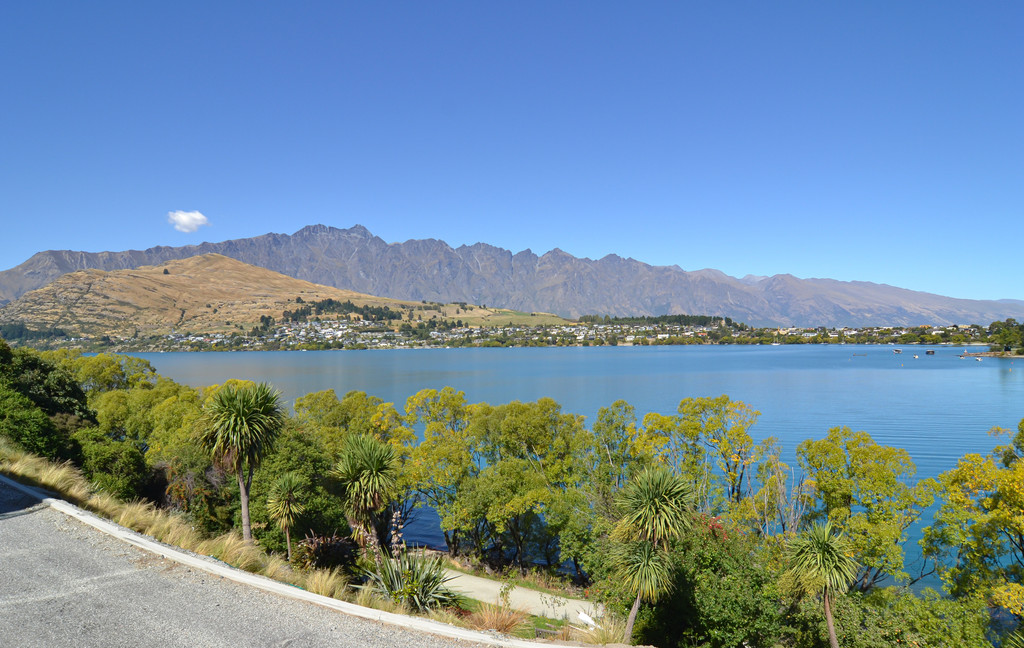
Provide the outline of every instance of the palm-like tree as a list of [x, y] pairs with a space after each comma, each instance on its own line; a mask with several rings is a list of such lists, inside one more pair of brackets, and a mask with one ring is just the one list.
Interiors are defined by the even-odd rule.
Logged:
[[621, 490], [616, 500], [624, 514], [613, 531], [613, 537], [621, 543], [621, 548], [613, 555], [617, 572], [630, 591], [637, 594], [627, 620], [624, 641], [630, 643], [634, 624], [641, 600], [654, 601], [671, 586], [671, 571], [668, 558], [668, 550], [671, 541], [678, 538], [692, 526], [692, 512], [693, 492], [685, 480], [664, 466], [647, 469]]
[[300, 500], [300, 494], [303, 484], [301, 478], [295, 473], [289, 472], [282, 475], [274, 484], [268, 498], [267, 504], [269, 516], [277, 522], [286, 535], [287, 557], [290, 563], [292, 556], [290, 537], [290, 530], [298, 516], [304, 512], [304, 506]]
[[831, 648], [838, 648], [838, 642], [831, 610], [831, 598], [834, 593], [845, 591], [856, 577], [859, 567], [858, 563], [852, 556], [852, 546], [845, 536], [834, 533], [830, 520], [823, 525], [818, 523], [790, 541], [786, 552], [790, 565], [788, 573], [804, 593], [819, 593], [823, 596], [824, 610]]
[[237, 387], [231, 384], [223, 387], [206, 406], [205, 425], [199, 435], [199, 443], [210, 452], [215, 460], [227, 463], [236, 475], [240, 491], [243, 539], [250, 543], [252, 539], [249, 509], [249, 494], [254, 471], [265, 456], [271, 451], [285, 420], [285, 416], [279, 400], [281, 394], [265, 383], [252, 386]]
[[340, 483], [343, 489], [345, 505], [355, 541], [367, 552], [376, 549], [378, 545], [373, 516], [378, 513], [396, 497], [398, 488], [398, 460], [394, 447], [373, 437], [361, 435], [351, 438], [346, 445], [344, 452], [332, 474]]

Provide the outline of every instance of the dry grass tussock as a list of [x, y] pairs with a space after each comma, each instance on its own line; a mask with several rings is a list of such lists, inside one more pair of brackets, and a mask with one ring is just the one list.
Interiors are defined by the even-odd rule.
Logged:
[[426, 615], [431, 620], [456, 626], [463, 626], [464, 624], [461, 617], [449, 609], [443, 608], [429, 609]]
[[373, 589], [366, 587], [360, 587], [353, 603], [361, 606], [387, 612], [400, 613], [407, 613], [404, 607], [389, 598], [385, 598], [378, 595]]
[[237, 532], [229, 532], [200, 543], [197, 549], [198, 553], [212, 556], [224, 562], [249, 572], [259, 573], [269, 559], [264, 552], [254, 545], [245, 542]]
[[343, 598], [348, 587], [348, 578], [344, 575], [338, 567], [331, 569], [316, 569], [309, 572], [306, 576], [304, 585], [306, 590], [312, 593], [339, 599]]
[[620, 619], [606, 615], [606, 616], [595, 619], [598, 627], [590, 629], [576, 630], [574, 638], [585, 643], [602, 645], [605, 644], [616, 644], [622, 642], [625, 631], [625, 622]]
[[512, 634], [526, 626], [527, 615], [523, 612], [504, 606], [483, 603], [478, 610], [467, 617], [466, 622], [469, 627], [478, 630], [493, 630], [506, 634]]
[[90, 486], [79, 469], [69, 462], [55, 463], [31, 454], [6, 447], [0, 453], [0, 468], [12, 475], [18, 476], [43, 488], [57, 493], [77, 504], [85, 503], [91, 494]]

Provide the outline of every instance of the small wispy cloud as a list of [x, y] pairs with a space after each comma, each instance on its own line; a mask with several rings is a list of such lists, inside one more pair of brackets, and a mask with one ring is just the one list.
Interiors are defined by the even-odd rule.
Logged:
[[173, 211], [168, 213], [168, 223], [172, 224], [176, 230], [187, 233], [195, 232], [199, 227], [210, 225], [207, 217], [198, 211]]

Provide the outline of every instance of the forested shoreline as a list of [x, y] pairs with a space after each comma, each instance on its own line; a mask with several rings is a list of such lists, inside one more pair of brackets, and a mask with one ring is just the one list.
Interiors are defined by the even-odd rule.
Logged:
[[[284, 556], [298, 569], [334, 561], [370, 582], [386, 568], [382, 556], [401, 556], [402, 527], [417, 505], [436, 509], [451, 556], [466, 565], [495, 573], [540, 572], [587, 593], [623, 619], [635, 617], [632, 640], [662, 646], [825, 646], [832, 616], [839, 645], [989, 646], [1001, 642], [1024, 612], [1024, 421], [991, 455], [968, 454], [938, 478], [917, 479], [913, 458], [903, 449], [879, 445], [868, 433], [837, 425], [789, 449], [772, 438], [756, 441], [757, 406], [723, 397], [681, 397], [676, 414], [641, 413], [624, 401], [610, 403], [590, 422], [546, 397], [534, 402], [472, 403], [452, 388], [422, 390], [398, 406], [357, 390], [341, 396], [328, 389], [298, 398], [290, 414], [270, 387], [242, 380], [196, 389], [158, 375], [146, 360], [125, 356], [12, 348], [0, 340], [0, 435], [27, 451], [77, 465], [96, 487], [125, 500], [142, 499], [181, 516], [207, 537], [239, 528], [266, 551]], [[246, 411], [267, 431], [257, 450], [238, 451], [227, 434]], [[923, 524], [922, 561], [908, 562], [908, 528]], [[941, 579], [943, 592], [918, 591], [910, 586], [931, 573]], [[834, 557], [826, 571], [809, 566], [807, 555]]]

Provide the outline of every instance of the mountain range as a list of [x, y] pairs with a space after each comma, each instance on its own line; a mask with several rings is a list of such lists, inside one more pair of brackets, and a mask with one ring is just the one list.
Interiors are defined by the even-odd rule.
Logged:
[[423, 239], [389, 244], [360, 225], [345, 229], [313, 224], [290, 235], [273, 233], [255, 237], [177, 247], [158, 246], [144, 250], [96, 253], [62, 250], [41, 251], [14, 268], [0, 272], [0, 303], [6, 303], [69, 272], [87, 269], [120, 270], [213, 253], [311, 282], [377, 296], [404, 300], [473, 303], [527, 311], [545, 311], [572, 318], [585, 314], [621, 316], [675, 314], [721, 315], [755, 326], [903, 326], [987, 323], [1008, 318], [1024, 319], [1024, 301], [1010, 300], [989, 301], [958, 299], [875, 283], [799, 278], [789, 275], [735, 278], [713, 269], [686, 271], [677, 266], [656, 266], [612, 254], [597, 260], [575, 257], [557, 248], [539, 256], [527, 249], [518, 253], [483, 243], [454, 248], [441, 240]]

